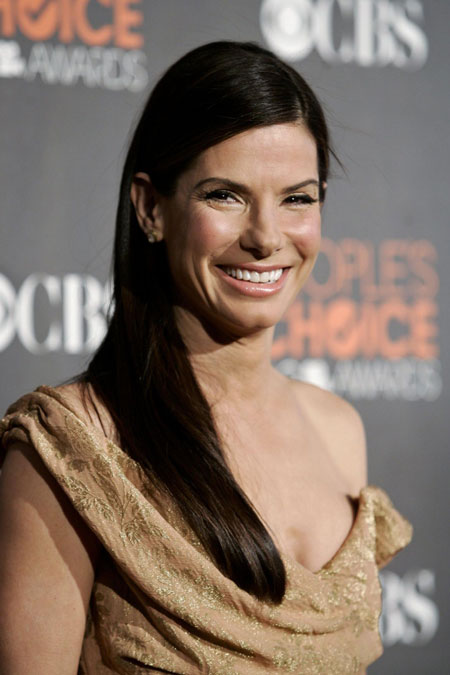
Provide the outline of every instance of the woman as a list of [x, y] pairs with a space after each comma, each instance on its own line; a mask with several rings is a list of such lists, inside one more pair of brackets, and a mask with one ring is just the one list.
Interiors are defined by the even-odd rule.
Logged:
[[274, 328], [307, 280], [319, 251], [321, 210], [325, 195], [330, 150], [326, 124], [319, 102], [303, 78], [268, 51], [248, 43], [219, 42], [199, 47], [175, 63], [156, 85], [140, 119], [125, 163], [118, 209], [114, 273], [114, 306], [107, 334], [84, 375], [59, 388], [41, 387], [10, 407], [1, 427], [5, 451], [0, 508], [2, 524], [0, 670], [6, 674], [120, 673], [361, 673], [382, 651], [377, 627], [381, 593], [376, 571], [410, 540], [411, 529], [380, 488], [367, 486], [364, 430], [357, 412], [347, 403], [322, 389], [281, 376], [269, 362]]

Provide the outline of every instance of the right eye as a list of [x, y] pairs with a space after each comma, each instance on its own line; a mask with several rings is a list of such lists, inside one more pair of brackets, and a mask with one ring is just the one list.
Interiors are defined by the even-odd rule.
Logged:
[[222, 189], [217, 189], [207, 193], [205, 196], [205, 199], [210, 200], [218, 201], [222, 202], [235, 201], [235, 196], [230, 191]]

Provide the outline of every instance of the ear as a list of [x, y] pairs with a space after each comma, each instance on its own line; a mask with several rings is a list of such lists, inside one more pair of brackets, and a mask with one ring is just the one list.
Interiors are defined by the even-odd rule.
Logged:
[[154, 187], [148, 174], [140, 172], [133, 176], [130, 194], [136, 213], [137, 219], [140, 227], [147, 237], [151, 232], [159, 242], [163, 237], [163, 233], [162, 220], [159, 196]]
[[328, 185], [326, 181], [323, 181], [322, 184], [322, 197], [320, 201], [321, 208], [323, 206], [325, 199], [326, 192], [327, 186]]

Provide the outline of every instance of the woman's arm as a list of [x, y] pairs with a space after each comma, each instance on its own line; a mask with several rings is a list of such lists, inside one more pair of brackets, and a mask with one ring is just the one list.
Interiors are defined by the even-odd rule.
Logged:
[[102, 546], [83, 521], [35, 451], [25, 444], [17, 443], [10, 447], [5, 459], [0, 479], [0, 670], [3, 675], [72, 675], [77, 673], [89, 599], [93, 584], [95, 563]]

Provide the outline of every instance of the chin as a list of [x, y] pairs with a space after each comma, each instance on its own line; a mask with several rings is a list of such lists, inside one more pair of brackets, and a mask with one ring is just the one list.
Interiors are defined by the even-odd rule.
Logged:
[[240, 317], [236, 316], [233, 317], [230, 322], [234, 329], [239, 331], [240, 335], [251, 334], [263, 330], [272, 328], [281, 320], [283, 315], [278, 312], [274, 313], [260, 311], [248, 311], [245, 315]]

